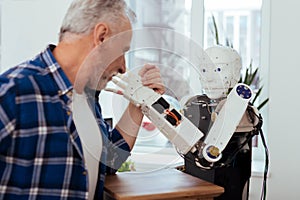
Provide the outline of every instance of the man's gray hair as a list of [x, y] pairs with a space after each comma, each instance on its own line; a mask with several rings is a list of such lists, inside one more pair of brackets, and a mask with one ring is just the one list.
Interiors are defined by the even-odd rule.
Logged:
[[109, 23], [110, 26], [115, 32], [120, 25], [121, 25], [122, 21], [127, 19], [131, 20], [135, 20], [135, 14], [131, 9], [127, 7], [125, 0], [73, 0], [65, 16], [60, 30], [59, 37], [59, 41], [63, 40], [65, 33], [82, 34], [87, 34], [91, 32], [96, 24], [100, 22], [104, 22]]

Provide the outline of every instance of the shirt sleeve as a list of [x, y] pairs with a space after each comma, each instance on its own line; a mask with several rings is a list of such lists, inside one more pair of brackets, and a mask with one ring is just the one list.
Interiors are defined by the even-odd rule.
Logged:
[[[103, 133], [102, 136], [104, 146], [101, 158], [101, 163], [104, 164], [106, 174], [114, 174], [121, 166], [123, 162], [125, 162], [130, 155], [130, 148], [126, 141], [125, 141], [123, 137], [117, 129], [112, 129], [110, 125], [103, 119], [101, 106], [99, 103], [99, 92], [92, 92], [92, 94], [95, 93], [95, 96], [91, 95], [91, 100], [95, 101], [97, 109], [100, 112], [96, 112], [99, 118], [100, 127], [101, 127]], [[86, 93], [91, 94], [89, 91]]]
[[[130, 148], [129, 146], [117, 129], [111, 129], [113, 130], [108, 130], [109, 132], [109, 136], [108, 138], [109, 140], [107, 148], [107, 158], [106, 163], [107, 161], [107, 171], [106, 169], [107, 174], [112, 174], [116, 172], [121, 166], [123, 162], [125, 162], [130, 154]], [[107, 124], [108, 129], [109, 129], [109, 125]]]
[[0, 150], [7, 149], [10, 141], [12, 137], [11, 138], [11, 133], [15, 130], [16, 124], [15, 112], [16, 108], [15, 99], [16, 96], [12, 89], [14, 85], [12, 80], [3, 82], [3, 78], [0, 81], [0, 132]]

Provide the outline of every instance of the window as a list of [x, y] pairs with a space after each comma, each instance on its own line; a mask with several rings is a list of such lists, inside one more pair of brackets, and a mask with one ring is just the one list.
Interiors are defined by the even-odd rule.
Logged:
[[[231, 46], [238, 51], [242, 59], [242, 67], [241, 76], [244, 77], [245, 72], [252, 61], [253, 70], [260, 66], [261, 56], [261, 33], [262, 29], [261, 24], [261, 12], [262, 0], [244, 0], [246, 1], [232, 0], [221, 1], [215, 0], [205, 0], [204, 3], [205, 10], [204, 35], [204, 46], [205, 48], [216, 44], [215, 29], [214, 31], [213, 18], [214, 18], [218, 29], [219, 39], [219, 44]], [[253, 141], [257, 148], [253, 148], [253, 158], [256, 160], [263, 160], [263, 148], [256, 136]], [[255, 93], [262, 83], [260, 76], [255, 80], [252, 86]], [[266, 122], [265, 118], [268, 115], [264, 115], [264, 122]], [[264, 123], [264, 127], [268, 125]]]
[[214, 17], [218, 30], [219, 38], [219, 44], [231, 46], [238, 51], [242, 59], [243, 67], [242, 74], [244, 74], [246, 69], [249, 65], [252, 59], [252, 66], [257, 68], [260, 64], [260, 45], [261, 39], [260, 35], [261, 31], [261, 0], [254, 0], [256, 1], [248, 0], [244, 1], [232, 0], [223, 1], [211, 0], [205, 0], [205, 23], [204, 46], [205, 48], [216, 44], [216, 39], [214, 34], [213, 17]]
[[[153, 63], [160, 64], [161, 70], [165, 78], [164, 80], [167, 86], [167, 96], [165, 96], [174, 106], [178, 106], [179, 98], [194, 92], [187, 86], [191, 83], [189, 79], [191, 72], [188, 67], [189, 62], [165, 49], [179, 48], [175, 38], [176, 36], [189, 38], [191, 33], [191, 12], [192, 0], [179, 1], [177, 0], [148, 0], [146, 1], [126, 1], [129, 5], [136, 13], [137, 17], [137, 21], [133, 28], [136, 29], [153, 27], [165, 29], [171, 32], [163, 32], [169, 35], [160, 37], [155, 34], [144, 36], [142, 40], [148, 40], [157, 47], [163, 46], [166, 48], [153, 48], [135, 49], [127, 54], [127, 65], [131, 70], [135, 70], [131, 67], [140, 66], [146, 63]], [[147, 170], [155, 169], [168, 166], [182, 161], [173, 146], [168, 140], [151, 122], [147, 117], [144, 117], [143, 123], [141, 128], [131, 158], [136, 162], [136, 168]], [[177, 33], [174, 34], [170, 33], [173, 31]], [[183, 80], [186, 85], [182, 85]], [[148, 165], [150, 161], [152, 166]], [[170, 70], [170, 65], [173, 68]]]

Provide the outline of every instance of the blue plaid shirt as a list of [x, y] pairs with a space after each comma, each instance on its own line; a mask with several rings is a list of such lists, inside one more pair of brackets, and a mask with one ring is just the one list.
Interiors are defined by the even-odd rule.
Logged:
[[[0, 199], [15, 199], [19, 200], [32, 199], [54, 200], [59, 199], [87, 199], [88, 191], [88, 177], [84, 162], [82, 147], [72, 117], [72, 113], [69, 106], [72, 100], [71, 96], [73, 88], [62, 69], [56, 61], [52, 53], [55, 46], [49, 45], [47, 49], [33, 59], [8, 70], [0, 76], [0, 195]], [[89, 103], [94, 109], [103, 136], [103, 150], [99, 167], [98, 182], [95, 194], [95, 199], [102, 199], [105, 175], [115, 172], [130, 154], [128, 145], [117, 130], [112, 130], [102, 118], [101, 109], [94, 92], [88, 91]]]

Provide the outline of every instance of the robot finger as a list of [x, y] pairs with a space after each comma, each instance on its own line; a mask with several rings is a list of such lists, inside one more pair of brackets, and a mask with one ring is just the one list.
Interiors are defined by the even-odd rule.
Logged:
[[[123, 81], [124, 82], [128, 83], [128, 79], [129, 80], [127, 75], [121, 74], [119, 73], [115, 76], [117, 77]], [[129, 73], [128, 71], [127, 73]]]
[[121, 89], [125, 90], [127, 86], [127, 83], [122, 80], [124, 79], [121, 79], [116, 76], [115, 75], [112, 79], [112, 82], [116, 85], [120, 87]]
[[124, 94], [122, 90], [114, 88], [106, 88], [103, 90], [110, 92], [112, 92], [116, 94], [123, 95]]

